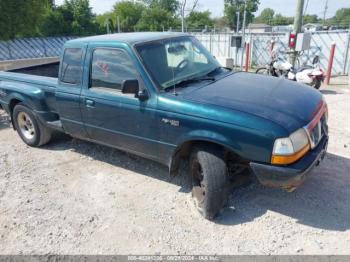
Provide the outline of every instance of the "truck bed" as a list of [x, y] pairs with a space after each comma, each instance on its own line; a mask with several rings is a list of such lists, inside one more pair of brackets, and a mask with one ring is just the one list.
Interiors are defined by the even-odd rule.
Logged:
[[48, 63], [19, 68], [6, 71], [8, 72], [21, 73], [31, 75], [44, 76], [49, 77], [53, 77], [57, 78], [58, 77], [59, 67], [59, 63], [58, 61], [56, 62]]
[[44, 76], [33, 75], [21, 73], [17, 73], [11, 72], [0, 71], [0, 80], [4, 81], [4, 80], [20, 82], [33, 84], [55, 88], [56, 88], [58, 80], [57, 78]]
[[[56, 112], [56, 102], [55, 93], [57, 86], [58, 82], [58, 78], [46, 76], [41, 76], [45, 75], [45, 71], [36, 69], [36, 74], [28, 74], [33, 69], [24, 68], [26, 69], [22, 69], [13, 70], [6, 72], [4, 71], [0, 71], [0, 88], [9, 94], [14, 94], [19, 93], [23, 99], [29, 99], [33, 102], [37, 103], [40, 108], [40, 111], [51, 112]], [[11, 101], [0, 101], [3, 105]], [[23, 70], [27, 73], [19, 72]], [[40, 92], [43, 95], [39, 95]], [[41, 75], [38, 73], [41, 72]]]

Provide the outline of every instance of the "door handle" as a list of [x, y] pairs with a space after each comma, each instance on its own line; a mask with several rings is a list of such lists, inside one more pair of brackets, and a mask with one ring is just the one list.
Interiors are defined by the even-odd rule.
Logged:
[[85, 101], [86, 106], [92, 108], [96, 107], [95, 106], [95, 102], [93, 100], [87, 99]]

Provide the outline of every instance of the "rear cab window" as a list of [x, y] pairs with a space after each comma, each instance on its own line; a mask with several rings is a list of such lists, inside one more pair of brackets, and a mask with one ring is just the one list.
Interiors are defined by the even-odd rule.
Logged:
[[64, 83], [75, 85], [79, 85], [81, 83], [82, 75], [82, 58], [83, 50], [80, 48], [66, 48], [64, 51], [60, 75], [60, 81]]

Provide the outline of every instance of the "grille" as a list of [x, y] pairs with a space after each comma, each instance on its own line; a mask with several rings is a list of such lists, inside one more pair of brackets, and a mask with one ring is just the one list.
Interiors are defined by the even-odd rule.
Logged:
[[328, 134], [328, 128], [326, 119], [324, 115], [323, 115], [319, 122], [317, 124], [312, 130], [310, 133], [310, 138], [314, 147], [316, 147], [319, 143], [322, 140], [323, 136]]

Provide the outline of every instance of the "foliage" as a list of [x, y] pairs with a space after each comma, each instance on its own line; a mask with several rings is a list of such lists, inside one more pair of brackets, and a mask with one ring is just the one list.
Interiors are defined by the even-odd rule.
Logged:
[[273, 23], [275, 12], [273, 9], [269, 8], [265, 8], [258, 17], [257, 16], [254, 20], [255, 23], [262, 23], [270, 25], [274, 24]]
[[162, 31], [176, 25], [176, 21], [175, 17], [171, 13], [166, 10], [161, 8], [162, 7], [155, 7], [151, 8], [151, 7], [144, 11], [140, 20], [137, 24], [136, 26], [137, 30], [142, 31]]
[[294, 17], [286, 17], [280, 14], [276, 14], [274, 17], [272, 25], [289, 25], [294, 23]]
[[230, 27], [228, 25], [227, 23], [227, 19], [226, 21], [225, 17], [220, 17], [218, 18], [214, 18], [213, 20], [215, 27], [219, 29], [224, 30]]
[[343, 8], [338, 10], [337, 10], [336, 14], [331, 20], [332, 25], [336, 25], [340, 27], [347, 28], [349, 28], [350, 24], [350, 8]]
[[[65, 0], [61, 6], [55, 6], [53, 0], [0, 0], [0, 39], [6, 40], [17, 37], [42, 36], [56, 36], [69, 35], [82, 36], [102, 33], [106, 33], [106, 23], [108, 23], [111, 32], [117, 32], [117, 16], [119, 20], [122, 32], [141, 31], [160, 31], [172, 28], [180, 28], [181, 22], [179, 17], [181, 6], [186, 2], [182, 0], [145, 0], [141, 1], [125, 0], [116, 2], [111, 11], [97, 16], [93, 14], [88, 0]], [[236, 28], [236, 14], [240, 12], [240, 27], [243, 23], [244, 0], [224, 0], [225, 8], [223, 17], [212, 19], [209, 11], [201, 12], [192, 10], [193, 8], [187, 9], [185, 24], [189, 29], [203, 29], [207, 26], [221, 28]], [[252, 22], [273, 25], [288, 25], [293, 23], [294, 18], [275, 13], [273, 9], [267, 7], [254, 20], [254, 13], [258, 10], [259, 0], [247, 0], [247, 11], [246, 24]], [[350, 8], [342, 8], [337, 11], [335, 16], [326, 20], [326, 25], [333, 25], [344, 28], [348, 28], [350, 23]], [[304, 15], [303, 20], [304, 24], [309, 23], [318, 23], [322, 21], [317, 15]]]
[[110, 32], [114, 32], [116, 30], [115, 26], [116, 22], [115, 19], [113, 19], [114, 16], [112, 11], [96, 16], [96, 21], [98, 24], [102, 33], [107, 33], [106, 28], [107, 22], [109, 25]]
[[211, 15], [210, 11], [201, 12], [195, 11], [191, 13], [190, 13], [186, 19], [186, 24], [188, 28], [193, 29], [204, 29], [206, 26], [211, 27], [214, 25], [214, 20], [209, 16]]
[[180, 5], [179, 1], [175, 0], [147, 0], [143, 1], [151, 8], [155, 8], [158, 7], [167, 11], [171, 13], [171, 14], [175, 14], [178, 12]]
[[304, 15], [303, 18], [303, 24], [314, 23], [319, 23], [320, 21], [320, 17], [319, 19], [317, 15]]
[[2, 0], [0, 2], [0, 39], [7, 40], [16, 37], [34, 36], [39, 34], [39, 26], [42, 16], [45, 11], [45, 8], [49, 5], [47, 0]]
[[[239, 12], [240, 14], [240, 27], [242, 27], [243, 23], [243, 16], [245, 4], [245, 0], [224, 0], [225, 6], [224, 13], [227, 23], [228, 24], [230, 28], [234, 29], [236, 28], [237, 18], [237, 14], [235, 13]], [[246, 17], [246, 24], [248, 24], [253, 21], [254, 15], [254, 13], [258, 10], [259, 0], [247, 0]]]
[[[117, 17], [119, 18], [120, 26], [122, 31], [124, 32], [128, 32], [135, 31], [135, 27], [141, 18], [142, 14], [146, 7], [142, 4], [138, 3], [134, 3], [133, 1], [120, 1], [122, 2], [118, 2], [114, 5], [113, 10], [111, 14], [112, 16], [111, 18], [115, 25], [115, 27], [117, 27]], [[117, 28], [114, 30], [117, 31]]]
[[43, 20], [41, 24], [41, 31], [42, 35], [47, 36], [73, 35], [78, 36], [90, 35], [99, 33], [100, 31], [98, 24], [97, 24], [95, 15], [93, 14], [89, 5], [89, 0], [65, 0], [64, 4], [57, 7], [47, 8], [46, 12], [44, 15]]

